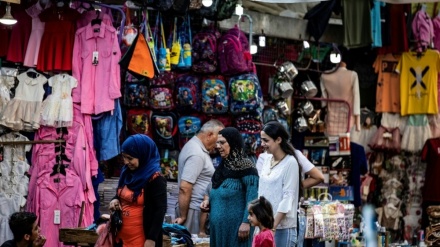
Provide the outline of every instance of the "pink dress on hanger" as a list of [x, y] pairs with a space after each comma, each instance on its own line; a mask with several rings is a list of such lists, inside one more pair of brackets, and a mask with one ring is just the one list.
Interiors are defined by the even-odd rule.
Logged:
[[45, 23], [40, 20], [38, 16], [43, 10], [43, 8], [39, 2], [38, 2], [26, 10], [27, 14], [32, 17], [32, 30], [30, 35], [24, 60], [24, 65], [30, 67], [35, 67], [37, 64], [38, 55], [42, 37], [44, 32]]

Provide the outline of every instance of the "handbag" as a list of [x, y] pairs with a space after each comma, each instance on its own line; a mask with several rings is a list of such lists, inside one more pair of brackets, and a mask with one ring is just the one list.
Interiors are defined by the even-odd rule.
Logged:
[[117, 234], [120, 230], [122, 226], [122, 210], [118, 209], [111, 212], [110, 221], [110, 231], [115, 237]]
[[114, 239], [114, 237], [110, 229], [111, 227], [110, 221], [107, 222], [107, 223], [99, 225], [97, 230], [98, 236], [98, 238], [96, 242], [95, 247], [113, 247]]

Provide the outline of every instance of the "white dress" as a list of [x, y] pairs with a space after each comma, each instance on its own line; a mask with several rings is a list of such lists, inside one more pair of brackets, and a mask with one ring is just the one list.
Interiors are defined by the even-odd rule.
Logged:
[[71, 94], [72, 94], [72, 89], [77, 86], [77, 80], [73, 77], [67, 74], [59, 74], [49, 78], [49, 84], [52, 88], [52, 94], [50, 95], [44, 100], [43, 105], [41, 120], [41, 124], [46, 126], [57, 127], [68, 127], [72, 126], [73, 118], [73, 106]]
[[41, 105], [44, 94], [44, 90], [43, 86], [48, 80], [42, 75], [37, 73], [34, 78], [30, 77], [27, 72], [25, 72], [17, 76], [19, 83], [16, 89], [14, 98], [7, 103], [1, 115], [0, 122], [1, 125], [5, 126], [17, 131], [20, 130], [32, 131], [40, 127], [40, 117]]

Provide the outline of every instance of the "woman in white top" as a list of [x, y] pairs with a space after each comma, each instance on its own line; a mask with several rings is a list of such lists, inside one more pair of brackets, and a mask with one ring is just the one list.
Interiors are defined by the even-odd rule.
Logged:
[[274, 210], [274, 214], [275, 222], [274, 221], [275, 240], [276, 246], [291, 247], [296, 246], [297, 240], [297, 215], [299, 192], [303, 188], [300, 180], [301, 168], [297, 162], [295, 150], [290, 141], [290, 135], [282, 125], [277, 121], [271, 121], [266, 123], [261, 132], [262, 145], [266, 151], [263, 163], [260, 174], [260, 182], [258, 192], [259, 196], [263, 196], [270, 201]]

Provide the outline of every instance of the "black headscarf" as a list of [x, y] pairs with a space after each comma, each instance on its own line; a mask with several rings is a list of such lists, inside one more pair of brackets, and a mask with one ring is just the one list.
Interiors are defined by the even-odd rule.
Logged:
[[225, 158], [223, 158], [220, 164], [216, 170], [212, 178], [212, 186], [215, 190], [217, 188], [222, 184], [225, 179], [230, 178], [241, 178], [245, 176], [252, 175], [258, 176], [258, 172], [256, 168], [254, 163], [248, 158], [244, 151], [244, 143], [241, 135], [237, 129], [232, 127], [227, 127], [220, 131], [218, 135], [222, 135], [226, 140], [230, 146], [230, 150], [229, 155]]

